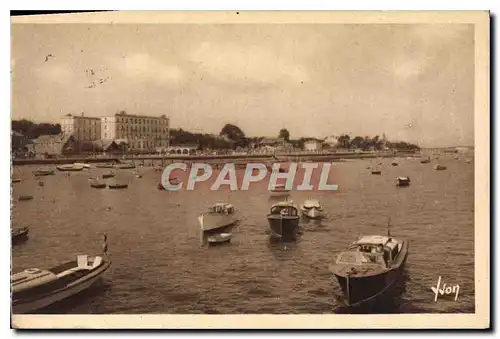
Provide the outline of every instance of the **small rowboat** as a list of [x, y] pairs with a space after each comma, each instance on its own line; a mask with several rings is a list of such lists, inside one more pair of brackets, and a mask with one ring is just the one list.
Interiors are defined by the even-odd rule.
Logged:
[[94, 167], [99, 168], [114, 168], [114, 164], [96, 164], [96, 166]]
[[137, 167], [133, 164], [123, 163], [125, 164], [119, 164], [115, 166], [115, 168], [122, 169], [133, 169]]
[[381, 175], [381, 170], [373, 170], [370, 172], [374, 175]]
[[396, 186], [402, 187], [407, 186], [409, 186], [411, 181], [409, 177], [399, 177], [395, 180], [397, 180]]
[[208, 244], [213, 246], [214, 245], [218, 244], [227, 243], [231, 241], [232, 235], [231, 233], [219, 233], [221, 234], [216, 234], [209, 236], [208, 236], [207, 240]]
[[128, 184], [124, 183], [110, 183], [112, 184], [108, 184], [108, 188], [111, 189], [123, 189], [128, 188]]
[[394, 162], [391, 163], [392, 166], [398, 166], [398, 163], [394, 161]]
[[33, 173], [36, 176], [41, 176], [54, 175], [55, 173], [55, 171], [51, 169], [36, 169], [38, 170], [34, 170]]
[[17, 183], [21, 182], [22, 179], [20, 178], [12, 178], [11, 181], [13, 183]]
[[77, 165], [73, 164], [71, 165], [64, 165], [56, 166], [57, 170], [62, 171], [80, 171], [84, 169], [83, 165]]
[[273, 188], [269, 190], [270, 194], [270, 196], [275, 197], [283, 196], [287, 196], [289, 195], [291, 191], [286, 189], [286, 186], [283, 184], [278, 184], [273, 187]]
[[111, 178], [115, 177], [116, 174], [112, 172], [107, 172], [109, 173], [104, 173], [102, 176], [103, 179]]
[[91, 165], [90, 164], [82, 163], [75, 163], [72, 165], [76, 166], [80, 166], [86, 169], [90, 169], [91, 167]]
[[26, 201], [33, 200], [34, 197], [29, 195], [23, 195], [19, 196], [18, 200], [21, 201]]
[[102, 188], [106, 188], [107, 186], [108, 185], [104, 182], [102, 182], [95, 180], [97, 181], [93, 181], [90, 183], [90, 187], [95, 188], [101, 189]]
[[446, 166], [438, 164], [436, 165], [435, 165], [434, 169], [437, 170], [446, 170]]

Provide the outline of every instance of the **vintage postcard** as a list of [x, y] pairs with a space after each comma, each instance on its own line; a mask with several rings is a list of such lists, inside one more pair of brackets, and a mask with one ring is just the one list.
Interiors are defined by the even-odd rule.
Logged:
[[209, 329], [286, 328], [332, 329], [353, 328], [486, 328], [490, 327], [489, 12], [151, 12], [110, 12], [20, 16], [11, 18], [11, 303], [13, 328], [204, 328]]

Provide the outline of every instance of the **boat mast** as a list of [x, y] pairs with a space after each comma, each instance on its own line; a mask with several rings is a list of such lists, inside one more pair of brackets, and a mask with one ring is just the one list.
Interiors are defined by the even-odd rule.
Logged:
[[390, 225], [391, 219], [389, 216], [388, 221], [388, 226], [387, 235], [390, 239], [391, 236], [390, 231]]
[[350, 273], [352, 272], [348, 271], [346, 277], [346, 288], [347, 302], [349, 306], [350, 304]]

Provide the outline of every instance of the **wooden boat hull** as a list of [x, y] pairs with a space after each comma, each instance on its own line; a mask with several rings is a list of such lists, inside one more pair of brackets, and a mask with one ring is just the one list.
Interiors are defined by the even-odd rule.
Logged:
[[115, 177], [115, 174], [111, 174], [110, 173], [106, 174], [103, 174], [102, 177], [104, 179], [111, 178]]
[[209, 236], [208, 235], [207, 241], [210, 246], [213, 246], [228, 243], [231, 241], [232, 235], [231, 233], [220, 233], [222, 234], [217, 234]]
[[371, 171], [372, 175], [381, 175], [381, 171], [372, 171], [372, 173]]
[[18, 200], [21, 201], [29, 201], [34, 199], [34, 197], [33, 196], [29, 196], [25, 195], [27, 196], [19, 196]]
[[410, 185], [410, 181], [400, 180], [398, 182], [397, 180], [396, 186], [401, 187], [406, 187]]
[[124, 189], [128, 188], [128, 185], [126, 184], [112, 184], [108, 185], [108, 188], [111, 189]]
[[388, 291], [392, 289], [401, 276], [407, 259], [409, 243], [405, 241], [401, 253], [401, 257], [397, 259], [397, 264], [392, 268], [376, 274], [365, 276], [359, 276], [351, 275], [348, 280], [346, 274], [343, 273], [333, 272], [341, 288], [343, 296], [342, 300], [347, 307], [362, 307], [375, 301], [384, 296]]
[[200, 225], [200, 229], [204, 232], [223, 228], [229, 226], [233, 225], [239, 220], [237, 214], [229, 215], [207, 214], [209, 213], [198, 216], [198, 221]]
[[295, 241], [299, 230], [299, 220], [298, 216], [283, 216], [271, 214], [267, 216], [268, 223], [271, 233], [271, 237], [287, 241]]
[[17, 183], [21, 182], [22, 179], [20, 178], [12, 178], [11, 181], [13, 183]]
[[104, 261], [100, 266], [83, 277], [66, 286], [66, 287], [39, 297], [40, 298], [36, 298], [17, 300], [13, 300], [12, 305], [12, 314], [18, 314], [29, 313], [44, 308], [57, 302], [61, 301], [79, 293], [87, 289], [94, 284], [111, 265], [111, 261]]
[[106, 188], [107, 186], [107, 184], [105, 183], [92, 183], [91, 182], [90, 187], [98, 189]]

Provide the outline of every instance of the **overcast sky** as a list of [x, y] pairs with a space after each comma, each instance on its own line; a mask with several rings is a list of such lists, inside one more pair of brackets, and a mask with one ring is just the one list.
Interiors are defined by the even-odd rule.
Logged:
[[[353, 135], [385, 135], [392, 140], [407, 140], [426, 146], [472, 145], [474, 138], [474, 30], [472, 25], [445, 24], [413, 25], [375, 24], [353, 25], [329, 24], [228, 24], [224, 25], [166, 24], [13, 24], [12, 29], [12, 119], [26, 118], [38, 122], [58, 122], [61, 116], [68, 113], [92, 116], [112, 115], [120, 109], [132, 114], [169, 115], [173, 127], [217, 134], [225, 123], [237, 124], [248, 136], [277, 136], [280, 128], [287, 127], [292, 137], [311, 136], [320, 137], [347, 132]], [[96, 87], [86, 88], [94, 82]]]

